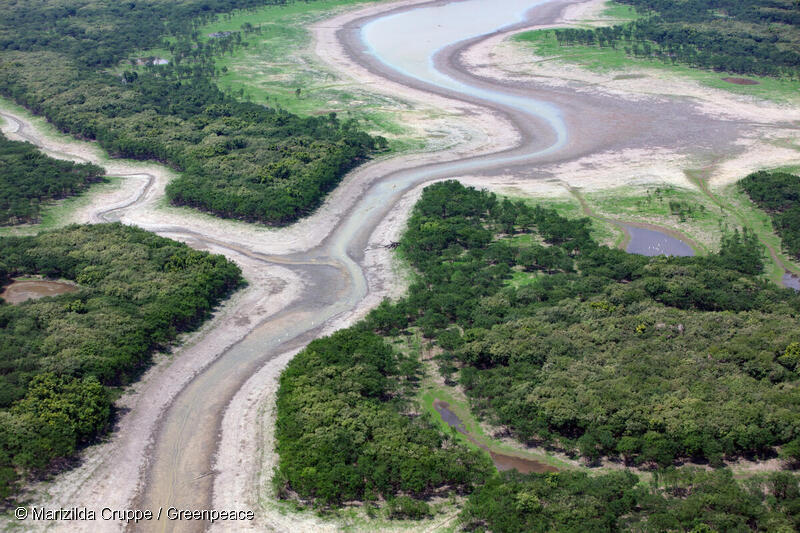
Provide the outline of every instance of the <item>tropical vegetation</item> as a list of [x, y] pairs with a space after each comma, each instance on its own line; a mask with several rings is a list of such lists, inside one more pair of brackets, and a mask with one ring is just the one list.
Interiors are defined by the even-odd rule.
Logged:
[[[242, 32], [258, 31], [251, 27], [212, 38], [200, 35], [196, 29], [221, 13], [264, 5], [265, 0], [185, 0], [178, 2], [158, 0], [122, 4], [105, 0], [40, 3], [0, 0], [0, 93], [46, 118], [61, 130], [86, 139], [97, 140], [112, 156], [160, 160], [182, 171], [166, 190], [173, 204], [192, 206], [225, 217], [274, 224], [288, 223], [311, 212], [347, 171], [387, 143], [360, 131], [354, 123], [333, 115], [303, 117], [242, 100], [240, 95], [225, 93], [216, 86], [215, 58], [242, 44]], [[161, 47], [170, 50], [170, 61], [139, 56], [139, 50]]]
[[0, 225], [9, 225], [38, 222], [42, 207], [49, 201], [65, 198], [83, 192], [94, 182], [102, 180], [103, 169], [93, 164], [79, 164], [51, 158], [41, 153], [36, 147], [29, 143], [12, 141], [0, 134]]
[[108, 430], [113, 417], [112, 401], [114, 389], [132, 382], [150, 365], [154, 351], [169, 349], [179, 333], [194, 329], [208, 316], [218, 302], [242, 283], [240, 268], [218, 255], [193, 250], [187, 246], [140, 229], [118, 224], [76, 225], [30, 237], [0, 237], [0, 287], [16, 277], [38, 277], [68, 280], [77, 284], [78, 291], [11, 305], [0, 300], [0, 497], [8, 496], [20, 476], [44, 469]]
[[[457, 443], [421, 430], [431, 426], [412, 401], [418, 386], [416, 362], [386, 343], [418, 331], [433, 345], [445, 382], [460, 386], [476, 413], [524, 443], [549, 446], [583, 458], [588, 466], [605, 459], [658, 472], [689, 461], [723, 468], [726, 458], [775, 456], [781, 449], [794, 450], [800, 445], [798, 378], [800, 296], [763, 279], [763, 249], [752, 232], [732, 232], [723, 239], [720, 252], [703, 257], [643, 257], [599, 245], [591, 238], [589, 219], [566, 219], [553, 210], [506, 199], [450, 181], [428, 186], [414, 209], [399, 249], [418, 274], [404, 299], [382, 303], [360, 324], [314, 344], [295, 358], [282, 377], [278, 406], [279, 494], [334, 507], [352, 499], [412, 497], [424, 499], [452, 490], [462, 494], [474, 488], [459, 475], [468, 464]], [[492, 477], [479, 462], [471, 481], [476, 486], [462, 516], [467, 527], [476, 530], [515, 531], [649, 529], [653, 523], [679, 528], [698, 523], [735, 530], [743, 524], [765, 529], [772, 523], [790, 524], [797, 500], [797, 479], [791, 473], [762, 481], [789, 486], [790, 502], [778, 504], [734, 480], [726, 468], [711, 474], [680, 472], [642, 492], [633, 473], [592, 477], [577, 473]], [[412, 445], [407, 434], [360, 418], [379, 410], [399, 428], [420, 425]], [[511, 283], [511, 277], [528, 276], [528, 283]], [[348, 340], [364, 338], [373, 348]], [[412, 485], [406, 472], [419, 472]], [[371, 450], [395, 450], [385, 457]], [[687, 504], [681, 495], [697, 493]], [[700, 504], [716, 497], [710, 509]]]
[[570, 28], [554, 30], [555, 37], [564, 45], [578, 44], [605, 47], [620, 47], [635, 57], [653, 57], [669, 62], [686, 64], [696, 67], [746, 74], [797, 78], [800, 74], [800, 40], [798, 34], [800, 19], [796, 3], [792, 0], [687, 0], [678, 2], [670, 0], [614, 0], [618, 3], [633, 6], [640, 16], [637, 20], [611, 26], [588, 29]]
[[739, 188], [747, 193], [754, 203], [769, 214], [775, 229], [781, 239], [783, 246], [787, 252], [796, 258], [800, 259], [800, 176], [785, 172], [777, 172], [759, 171], [749, 175], [738, 183]]

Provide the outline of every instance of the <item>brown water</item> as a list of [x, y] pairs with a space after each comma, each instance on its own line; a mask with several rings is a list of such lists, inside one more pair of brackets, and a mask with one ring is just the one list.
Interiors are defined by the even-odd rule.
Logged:
[[76, 292], [79, 288], [73, 284], [57, 281], [33, 280], [35, 281], [14, 281], [11, 285], [7, 286], [0, 296], [7, 302], [11, 304], [18, 304], [29, 300], [36, 299], [48, 296], [54, 296], [65, 293]]
[[507, 454], [499, 453], [492, 450], [486, 445], [477, 441], [474, 436], [467, 432], [462, 422], [458, 417], [449, 407], [449, 403], [436, 399], [433, 404], [434, 408], [448, 425], [454, 428], [460, 433], [466, 436], [471, 442], [489, 453], [494, 465], [498, 471], [504, 471], [514, 469], [523, 474], [532, 473], [555, 472], [557, 468], [542, 462]]

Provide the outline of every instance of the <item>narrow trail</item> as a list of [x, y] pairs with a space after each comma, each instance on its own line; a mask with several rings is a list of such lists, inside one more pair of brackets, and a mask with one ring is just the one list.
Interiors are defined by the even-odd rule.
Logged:
[[[252, 285], [240, 300], [231, 303], [171, 364], [143, 385], [140, 400], [121, 423], [113, 445], [58, 501], [62, 506], [114, 501], [127, 508], [212, 509], [216, 455], [238, 453], [233, 449], [219, 450], [223, 414], [238, 391], [273, 360], [298, 349], [327, 329], [349, 324], [377, 300], [392, 282], [392, 274], [367, 261], [369, 252], [377, 246], [374, 236], [398, 206], [408, 211], [408, 196], [426, 182], [465, 176], [512, 176], [515, 180], [547, 177], [546, 166], [576, 160], [591, 154], [634, 147], [666, 146], [697, 151], [695, 137], [714, 127], [715, 137], [702, 150], [719, 151], [730, 149], [743, 124], [708, 118], [686, 102], [635, 102], [563, 88], [498, 85], [472, 75], [457, 59], [463, 50], [502, 31], [465, 40], [438, 52], [435, 61], [438, 70], [476, 89], [473, 94], [439, 86], [408, 76], [385, 64], [365, 48], [361, 30], [373, 20], [423, 7], [449, 5], [449, 1], [408, 2], [367, 8], [336, 26], [336, 39], [347, 65], [359, 68], [365, 84], [386, 85], [452, 102], [466, 116], [480, 113], [490, 138], [509, 138], [507, 128], [517, 131], [516, 142], [486, 150], [486, 144], [454, 148], [447, 152], [410, 159], [401, 158], [357, 169], [339, 188], [356, 190], [344, 208], [326, 202], [310, 226], [297, 225], [321, 237], [286, 254], [275, 253], [276, 245], [290, 228], [268, 232], [244, 230], [230, 235], [210, 230], [190, 215], [168, 217], [156, 208], [144, 224], [138, 223], [139, 210], [152, 205], [164, 179], [155, 171], [113, 174], [142, 181], [127, 197], [112, 205], [94, 206], [91, 216], [92, 221], [123, 221], [222, 254], [241, 264]], [[536, 3], [522, 21], [501, 30], [506, 31], [555, 23], [565, 8], [582, 0], [551, 0]], [[209, 524], [198, 521], [163, 521], [129, 526], [128, 530], [146, 531], [204, 531]], [[47, 150], [48, 140], [36, 134], [33, 124], [10, 112], [1, 115], [17, 127], [17, 135]], [[545, 103], [558, 111], [560, 124], [514, 105], [522, 98]], [[69, 531], [120, 531], [121, 522], [70, 527]], [[50, 154], [86, 162], [84, 155], [56, 147]], [[276, 280], [295, 289], [291, 294], [271, 289]], [[504, 95], [496, 101], [486, 100], [494, 92]], [[338, 214], [325, 219], [328, 209]]]

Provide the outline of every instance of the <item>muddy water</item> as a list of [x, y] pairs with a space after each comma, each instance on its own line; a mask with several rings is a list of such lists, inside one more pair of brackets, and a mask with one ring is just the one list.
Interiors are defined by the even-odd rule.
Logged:
[[690, 246], [682, 241], [665, 233], [650, 229], [625, 224], [623, 225], [630, 236], [630, 241], [626, 249], [627, 252], [641, 255], [650, 256], [664, 255], [673, 256], [694, 256], [694, 251]]
[[494, 464], [498, 471], [505, 471], [513, 469], [523, 473], [534, 473], [553, 472], [558, 470], [556, 468], [545, 463], [512, 455], [500, 453], [494, 451], [484, 444], [479, 442], [467, 431], [463, 423], [453, 411], [449, 407], [449, 403], [436, 399], [433, 404], [434, 408], [446, 423], [460, 433], [464, 435], [473, 443], [489, 453]]
[[49, 296], [54, 296], [65, 293], [76, 292], [79, 288], [73, 284], [57, 281], [34, 280], [30, 281], [14, 281], [11, 285], [7, 286], [0, 296], [7, 302], [12, 304], [16, 304], [31, 300]]

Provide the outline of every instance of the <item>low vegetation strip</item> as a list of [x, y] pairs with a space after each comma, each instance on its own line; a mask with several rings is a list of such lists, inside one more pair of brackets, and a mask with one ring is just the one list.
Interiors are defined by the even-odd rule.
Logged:
[[739, 188], [747, 193], [756, 205], [768, 213], [786, 251], [794, 257], [800, 260], [800, 176], [784, 172], [773, 172], [761, 171], [749, 175], [738, 183]]
[[112, 415], [111, 400], [114, 388], [133, 382], [150, 363], [154, 350], [167, 349], [180, 332], [192, 330], [206, 318], [216, 304], [243, 282], [238, 267], [221, 256], [208, 254], [140, 229], [119, 224], [72, 226], [31, 237], [0, 237], [0, 285], [17, 276], [39, 276], [71, 280], [79, 285], [79, 291], [12, 305], [0, 301], [0, 457], [0, 496], [7, 497], [20, 475], [47, 467], [56, 459], [68, 457], [80, 446], [108, 430]]
[[[6, 16], [0, 22], [0, 92], [54, 123], [61, 130], [83, 138], [96, 140], [113, 156], [164, 161], [183, 172], [166, 190], [172, 203], [195, 207], [223, 217], [274, 224], [286, 224], [313, 211], [347, 171], [387, 143], [360, 131], [354, 122], [339, 120], [334, 114], [305, 118], [249, 102], [221, 91], [216, 84], [218, 73], [213, 59], [242, 45], [242, 32], [256, 30], [250, 27], [205, 41], [194, 29], [223, 12], [264, 5], [265, 1], [233, 0], [168, 2], [156, 0], [134, 3], [122, 10], [116, 2], [76, 2], [70, 6], [53, 6], [0, 0], [0, 9]], [[171, 59], [165, 64], [143, 63], [136, 50], [169, 47]]]
[[[639, 490], [633, 473], [592, 477], [571, 473], [491, 477], [471, 497], [462, 517], [469, 529], [498, 531], [567, 530], [576, 523], [592, 530], [624, 529], [622, 523], [645, 525], [652, 515], [670, 528], [702, 523], [735, 530], [755, 519], [763, 530], [772, 519], [791, 524], [790, 509], [757, 497], [758, 490], [738, 485], [722, 461], [743, 455], [771, 456], [780, 448], [789, 462], [798, 459], [798, 363], [800, 296], [762, 279], [763, 250], [751, 232], [727, 234], [719, 252], [703, 257], [643, 257], [598, 245], [591, 237], [590, 219], [566, 219], [553, 210], [508, 200], [449, 181], [427, 187], [414, 209], [399, 248], [419, 274], [405, 298], [393, 303], [385, 302], [345, 335], [397, 337], [419, 330], [433, 345], [445, 382], [458, 381], [483, 419], [504, 427], [523, 442], [550, 445], [585, 458], [590, 465], [605, 455], [618, 462], [656, 470], [693, 460], [720, 468], [708, 475], [682, 470], [669, 484], [656, 479], [650, 490]], [[329, 476], [315, 466], [335, 457], [360, 473], [352, 478], [372, 487], [393, 462], [387, 457], [371, 457], [369, 471], [361, 471], [362, 460], [338, 455], [339, 446], [313, 447], [306, 436], [339, 435], [339, 426], [366, 427], [335, 417], [318, 416], [334, 392], [358, 400], [370, 389], [350, 383], [346, 369], [360, 368], [367, 353], [380, 355], [368, 368], [379, 368], [400, 357], [387, 345], [369, 350], [332, 338], [316, 342], [337, 346], [336, 355], [320, 356], [316, 347], [301, 353], [282, 378], [278, 409], [278, 444], [284, 497], [292, 491], [326, 506], [359, 494], [353, 491], [326, 499], [304, 488]], [[416, 410], [383, 387], [369, 397], [373, 409], [387, 409], [398, 418]], [[427, 477], [424, 490], [395, 487], [375, 491], [390, 499], [399, 490], [424, 498], [447, 487], [447, 481]], [[797, 476], [781, 473], [758, 482], [770, 487], [789, 484], [792, 502], [797, 502]], [[683, 491], [706, 491], [715, 502], [707, 508], [681, 503]], [[440, 456], [443, 441], [434, 439], [415, 448], [415, 461]], [[384, 447], [380, 433], [359, 432], [358, 448]], [[399, 363], [407, 369], [391, 381], [414, 387], [412, 359]], [[301, 381], [322, 386], [326, 392], [300, 394], [295, 384]], [[532, 283], [509, 284], [514, 273], [531, 276]], [[313, 450], [314, 461], [286, 450]], [[375, 372], [372, 383], [381, 383], [391, 372]], [[490, 503], [510, 498], [513, 510]], [[728, 492], [742, 498], [726, 508]], [[483, 468], [476, 479], [488, 479]]]
[[104, 173], [102, 168], [89, 164], [77, 164], [48, 157], [40, 152], [36, 147], [28, 143], [12, 141], [0, 135], [0, 225], [9, 225], [37, 222], [41, 213], [42, 206], [48, 202], [77, 194], [86, 190], [90, 184], [101, 180]]

